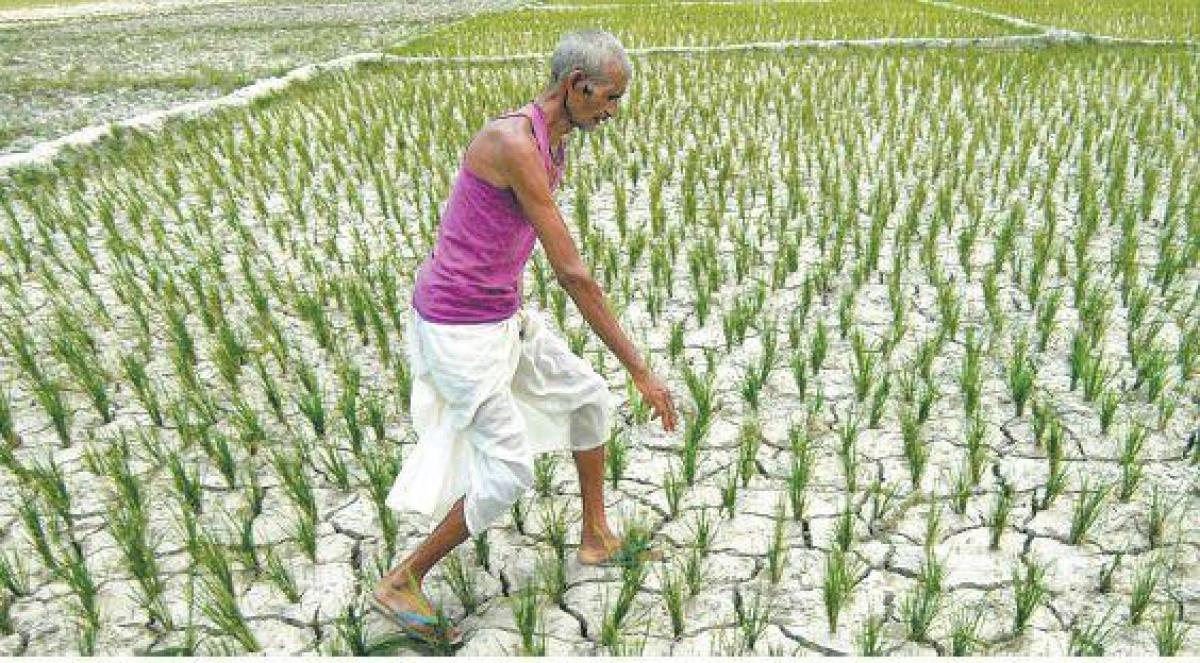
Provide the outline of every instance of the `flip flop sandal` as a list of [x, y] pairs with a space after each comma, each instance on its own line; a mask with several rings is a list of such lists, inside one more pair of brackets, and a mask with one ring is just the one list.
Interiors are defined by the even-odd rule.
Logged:
[[456, 646], [462, 643], [462, 633], [455, 630], [454, 638], [448, 638], [437, 632], [438, 626], [438, 619], [415, 612], [400, 610], [389, 607], [372, 594], [368, 598], [369, 605], [402, 630], [405, 634], [433, 647], [442, 644], [448, 644]]
[[[586, 566], [605, 567], [620, 567], [625, 565], [625, 561], [619, 552], [615, 552], [603, 561], [595, 562], [586, 562], [581, 559], [577, 552], [576, 557], [579, 564]], [[652, 548], [641, 551], [639, 554], [643, 562], [656, 561], [661, 561], [665, 558], [662, 550], [658, 548]]]

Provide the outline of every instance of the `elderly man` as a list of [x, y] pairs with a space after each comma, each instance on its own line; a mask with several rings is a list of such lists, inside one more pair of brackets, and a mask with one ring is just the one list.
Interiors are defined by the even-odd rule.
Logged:
[[[576, 127], [588, 132], [615, 116], [632, 71], [620, 41], [602, 30], [565, 34], [551, 58], [551, 81], [538, 97], [515, 112], [493, 118], [470, 142], [440, 223], [437, 242], [416, 277], [407, 340], [413, 378], [411, 411], [418, 439], [386, 501], [393, 509], [416, 511], [441, 521], [427, 539], [382, 579], [370, 603], [414, 636], [434, 636], [433, 612], [420, 587], [429, 569], [463, 541], [486, 530], [532, 485], [534, 454], [570, 448], [581, 484], [582, 528], [577, 560], [582, 564], [608, 564], [623, 542], [607, 525], [603, 495], [604, 451], [612, 405], [607, 383], [586, 361], [574, 355], [536, 310], [522, 309], [522, 273], [535, 241], [540, 241], [557, 278], [590, 325], [630, 373], [637, 388], [667, 431], [675, 430], [676, 414], [669, 389], [648, 367], [607, 306], [601, 290], [580, 257], [552, 195], [564, 174], [565, 136]], [[651, 549], [644, 557], [661, 560], [661, 551]], [[451, 641], [460, 635], [450, 628]]]

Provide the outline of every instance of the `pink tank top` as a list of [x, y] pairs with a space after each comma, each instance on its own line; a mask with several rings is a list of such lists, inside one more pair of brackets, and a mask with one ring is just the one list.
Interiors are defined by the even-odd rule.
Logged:
[[[440, 221], [436, 244], [418, 269], [411, 304], [424, 320], [440, 323], [477, 323], [498, 321], [513, 316], [521, 306], [523, 270], [537, 238], [536, 231], [523, 212], [511, 188], [498, 188], [467, 169], [465, 163], [461, 166]], [[561, 145], [552, 158], [544, 113], [535, 102], [525, 109], [498, 117], [523, 115], [531, 119], [535, 138], [550, 180], [551, 192], [557, 189], [565, 168], [565, 148]]]

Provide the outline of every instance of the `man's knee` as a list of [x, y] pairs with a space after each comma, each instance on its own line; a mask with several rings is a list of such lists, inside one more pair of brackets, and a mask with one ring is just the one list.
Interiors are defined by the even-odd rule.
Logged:
[[530, 488], [534, 482], [533, 455], [525, 439], [524, 431], [511, 397], [506, 394], [496, 394], [484, 401], [472, 422], [471, 435], [475, 459], [466, 507], [468, 528], [474, 534], [486, 528]]
[[585, 451], [604, 444], [608, 435], [610, 423], [610, 410], [607, 401], [594, 401], [581, 406], [572, 412], [570, 416], [570, 441], [572, 450], [579, 451]]

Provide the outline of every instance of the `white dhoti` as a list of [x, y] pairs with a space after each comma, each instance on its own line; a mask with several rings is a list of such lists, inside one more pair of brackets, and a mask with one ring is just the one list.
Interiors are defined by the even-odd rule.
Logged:
[[414, 511], [439, 522], [459, 498], [465, 495], [464, 514], [468, 530], [473, 536], [487, 529], [532, 485], [535, 454], [561, 450], [587, 450], [606, 441], [614, 402], [605, 379], [585, 360], [571, 352], [563, 339], [554, 333], [538, 311], [521, 308], [513, 317], [493, 323], [447, 324], [428, 322], [410, 309], [406, 343], [412, 378], [411, 417], [419, 439], [404, 461], [385, 503], [396, 511]]

